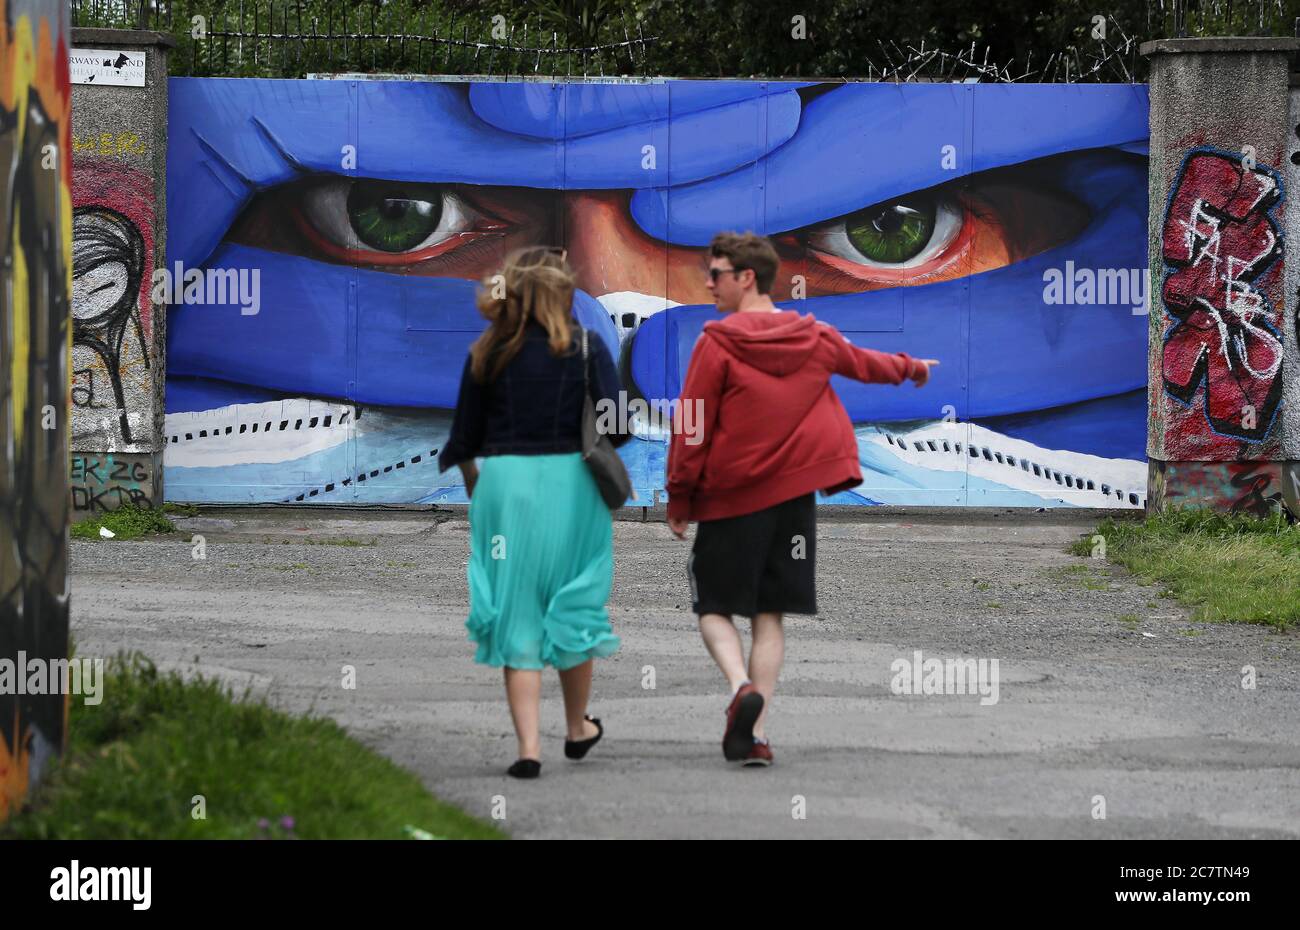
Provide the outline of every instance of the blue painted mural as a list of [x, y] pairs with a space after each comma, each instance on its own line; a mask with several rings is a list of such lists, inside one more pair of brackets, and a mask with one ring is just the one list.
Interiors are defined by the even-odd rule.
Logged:
[[[436, 472], [465, 353], [483, 325], [472, 300], [478, 283], [514, 247], [563, 244], [580, 279], [574, 314], [613, 350], [630, 397], [655, 402], [675, 398], [702, 323], [716, 316], [704, 287], [705, 245], [719, 229], [752, 230], [771, 236], [782, 259], [773, 299], [835, 325], [857, 344], [943, 360], [925, 392], [840, 382], [835, 385], [857, 426], [865, 483], [833, 502], [873, 504], [1138, 507], [1145, 499], [1147, 336], [1147, 88], [1129, 85], [907, 85], [697, 81], [635, 83], [177, 79], [171, 80], [168, 170], [168, 253], [174, 279], [168, 329], [166, 496], [169, 500], [373, 503], [464, 501], [459, 474]], [[641, 502], [662, 496], [666, 439], [651, 416], [623, 450]]]

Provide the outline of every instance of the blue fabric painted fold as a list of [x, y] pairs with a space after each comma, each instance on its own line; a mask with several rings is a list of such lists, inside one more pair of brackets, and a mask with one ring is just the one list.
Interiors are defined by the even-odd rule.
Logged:
[[539, 139], [570, 139], [639, 124], [665, 120], [772, 95], [788, 93], [813, 82], [689, 81], [662, 80], [644, 84], [570, 84], [481, 82], [470, 86], [470, 103], [475, 113], [486, 123], [500, 130]]
[[[647, 234], [679, 245], [705, 246], [719, 228], [743, 228], [766, 234], [789, 231], [979, 171], [1079, 149], [1111, 146], [1147, 138], [1146, 87], [950, 85], [852, 84], [829, 91], [804, 107], [797, 136], [752, 168], [743, 168], [724, 176], [665, 189], [636, 191], [631, 200], [632, 216]], [[761, 183], [764, 197], [756, 203], [753, 190]]]
[[[486, 324], [475, 308], [476, 282], [458, 279], [397, 275], [317, 262], [309, 259], [227, 243], [212, 256], [208, 268], [259, 269], [261, 287], [259, 313], [245, 316], [235, 299], [224, 305], [174, 305], [168, 319], [168, 375], [218, 379], [299, 396], [329, 397], [383, 405], [421, 407], [455, 407], [460, 374], [468, 348]], [[615, 326], [599, 302], [581, 290], [574, 295], [573, 314], [581, 324], [598, 334], [616, 358], [619, 346]], [[356, 313], [350, 312], [348, 295], [356, 283]]]
[[[1045, 304], [1044, 274], [1070, 261], [1078, 268], [1145, 269], [1146, 260], [1145, 163], [1104, 153], [1083, 153], [1061, 167], [1059, 186], [1088, 205], [1093, 221], [1076, 239], [1043, 253], [999, 269], [933, 284], [781, 303], [780, 307], [811, 313], [841, 330], [856, 344], [887, 352], [901, 351], [942, 360], [925, 391], [897, 390], [835, 378], [833, 383], [853, 420], [863, 422], [942, 418], [947, 403], [964, 419], [1043, 409], [1128, 392], [1146, 385], [1148, 320], [1129, 303], [1088, 306]], [[631, 378], [648, 398], [678, 397], [692, 350], [705, 321], [721, 317], [711, 306], [678, 306], [650, 317], [636, 332], [631, 355]]]
[[[238, 213], [255, 193], [306, 175], [322, 173], [425, 182], [520, 186], [544, 189], [642, 189], [689, 182], [726, 173], [759, 158], [791, 138], [799, 125], [801, 103], [795, 91], [759, 92], [760, 85], [730, 85], [712, 95], [724, 103], [705, 110], [710, 94], [704, 89], [678, 91], [688, 103], [684, 115], [674, 112], [671, 134], [667, 118], [616, 126], [557, 142], [502, 130], [482, 120], [469, 105], [469, 84], [362, 81], [294, 81], [175, 78], [170, 80], [168, 184], [169, 260], [195, 267], [213, 251]], [[638, 86], [601, 85], [601, 95], [569, 88], [564, 99], [572, 98], [561, 125], [605, 125], [623, 100], [634, 104], [648, 89]], [[530, 85], [531, 95], [519, 92], [522, 100], [562, 95], [549, 85]], [[588, 121], [584, 107], [594, 108]]]

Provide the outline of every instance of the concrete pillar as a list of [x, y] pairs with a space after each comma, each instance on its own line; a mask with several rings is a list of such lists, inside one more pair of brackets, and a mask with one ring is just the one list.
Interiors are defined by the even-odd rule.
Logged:
[[1288, 106], [1289, 61], [1300, 40], [1281, 38], [1164, 39], [1142, 44], [1141, 53], [1150, 57], [1149, 271], [1152, 295], [1149, 352], [1148, 509], [1186, 506], [1265, 514], [1281, 504], [1283, 462], [1300, 451], [1300, 398], [1296, 396], [1298, 364], [1294, 312], [1284, 274], [1289, 156], [1292, 143]]
[[[165, 267], [165, 197], [168, 101], [167, 88], [167, 55], [176, 42], [167, 34], [145, 31], [90, 28], [72, 29], [74, 73], [88, 50], [104, 52], [95, 62], [116, 62], [122, 52], [144, 53], [144, 86], [92, 83], [73, 83], [73, 305], [71, 490], [74, 519], [127, 504], [161, 507], [163, 499], [165, 305], [151, 301], [153, 269]], [[96, 77], [113, 81], [132, 65]]]

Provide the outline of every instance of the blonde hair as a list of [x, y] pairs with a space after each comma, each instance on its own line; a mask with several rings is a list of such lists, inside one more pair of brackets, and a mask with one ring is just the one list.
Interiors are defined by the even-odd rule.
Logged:
[[551, 354], [558, 357], [571, 349], [573, 341], [571, 307], [576, 280], [562, 250], [543, 247], [534, 247], [515, 251], [508, 256], [500, 273], [483, 280], [476, 300], [479, 311], [488, 321], [488, 327], [470, 348], [472, 377], [480, 384], [495, 380], [521, 348], [526, 335], [526, 324], [532, 318], [547, 330]]

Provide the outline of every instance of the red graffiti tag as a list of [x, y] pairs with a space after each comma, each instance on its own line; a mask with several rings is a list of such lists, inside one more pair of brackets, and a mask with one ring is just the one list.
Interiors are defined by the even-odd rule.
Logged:
[[1276, 174], [1266, 167], [1245, 168], [1240, 160], [1214, 151], [1196, 150], [1188, 157], [1166, 213], [1163, 231], [1163, 256], [1168, 272], [1162, 291], [1165, 309], [1177, 321], [1167, 334], [1163, 354], [1163, 375], [1166, 390], [1187, 405], [1205, 383], [1205, 413], [1212, 430], [1218, 434], [1257, 442], [1267, 435], [1281, 396], [1282, 347], [1273, 308], [1254, 284], [1282, 253], [1281, 234], [1268, 212], [1281, 195]]

